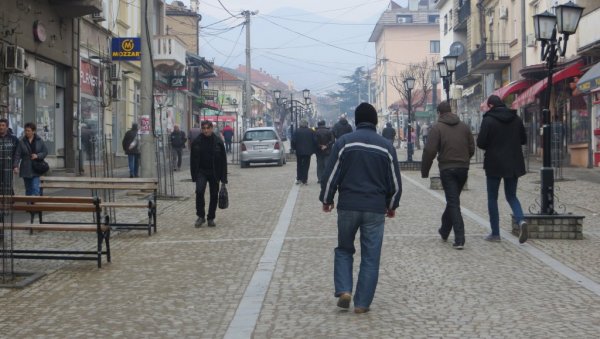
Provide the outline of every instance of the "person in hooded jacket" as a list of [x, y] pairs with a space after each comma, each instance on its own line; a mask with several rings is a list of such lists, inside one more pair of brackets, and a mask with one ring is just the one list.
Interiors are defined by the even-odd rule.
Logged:
[[525, 221], [521, 205], [516, 195], [518, 182], [518, 178], [526, 174], [525, 164], [522, 147], [527, 140], [524, 124], [521, 119], [517, 116], [516, 111], [508, 108], [497, 95], [492, 95], [487, 99], [488, 112], [484, 114], [477, 140], [477, 146], [485, 151], [484, 160], [484, 168], [486, 175], [488, 202], [488, 210], [492, 233], [484, 239], [495, 242], [500, 241], [499, 225], [498, 196], [500, 182], [504, 180], [504, 190], [506, 199], [510, 206], [516, 221], [520, 228], [519, 242], [523, 243], [527, 241], [528, 235], [528, 226]]
[[318, 122], [318, 127], [315, 133], [318, 147], [316, 152], [317, 162], [317, 171], [318, 183], [320, 183], [322, 179], [326, 164], [328, 160], [331, 149], [335, 141], [335, 137], [330, 129], [325, 126], [326, 122], [322, 120]]
[[[215, 219], [218, 200], [219, 186], [219, 182], [227, 185], [227, 158], [224, 144], [221, 138], [214, 133], [212, 122], [208, 121], [201, 121], [201, 134], [196, 137], [192, 143], [190, 155], [190, 165], [192, 181], [196, 183], [196, 214], [198, 218], [195, 223], [195, 227], [200, 228], [208, 219], [208, 227], [216, 227]], [[204, 194], [207, 186], [209, 186], [210, 198], [208, 212], [206, 215]]]
[[464, 224], [460, 207], [460, 195], [467, 180], [470, 160], [475, 150], [474, 139], [468, 126], [459, 120], [457, 115], [451, 113], [451, 106], [446, 100], [438, 105], [437, 110], [439, 115], [438, 122], [432, 127], [426, 144], [423, 151], [421, 173], [423, 178], [427, 178], [434, 159], [437, 156], [441, 179], [446, 199], [446, 207], [441, 219], [441, 226], [438, 231], [443, 241], [447, 241], [450, 231], [454, 229], [454, 241], [453, 248], [463, 250], [465, 241]]
[[342, 114], [338, 122], [333, 126], [332, 131], [333, 132], [336, 139], [336, 140], [340, 138], [345, 134], [353, 132], [352, 126], [351, 126], [346, 118], [345, 114]]
[[391, 142], [393, 146], [396, 135], [396, 130], [393, 128], [391, 123], [389, 122], [387, 122], [385, 127], [382, 132], [382, 136]]

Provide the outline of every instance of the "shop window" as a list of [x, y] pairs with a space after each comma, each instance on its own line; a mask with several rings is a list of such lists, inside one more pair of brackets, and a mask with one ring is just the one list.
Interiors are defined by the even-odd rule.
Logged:
[[585, 143], [589, 142], [590, 122], [590, 117], [588, 109], [585, 101], [582, 96], [576, 96], [571, 99], [570, 130], [569, 137], [569, 142], [573, 144], [578, 143]]

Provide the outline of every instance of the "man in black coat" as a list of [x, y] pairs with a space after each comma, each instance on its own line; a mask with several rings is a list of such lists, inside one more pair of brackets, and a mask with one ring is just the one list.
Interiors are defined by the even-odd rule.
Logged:
[[386, 139], [390, 141], [393, 146], [394, 142], [396, 136], [396, 132], [395, 130], [390, 122], [388, 122], [382, 132], [382, 136]]
[[335, 141], [335, 138], [331, 130], [325, 126], [326, 122], [322, 120], [318, 122], [318, 126], [316, 132], [317, 145], [318, 147], [316, 152], [317, 162], [317, 171], [318, 183], [321, 182], [326, 163], [327, 163], [331, 149]]
[[170, 136], [170, 141], [172, 149], [174, 153], [172, 161], [173, 159], [174, 170], [180, 170], [181, 168], [182, 156], [182, 152], [185, 147], [186, 139], [185, 132], [181, 131], [179, 125], [175, 123], [174, 129]]
[[342, 114], [339, 120], [334, 126], [332, 130], [336, 139], [338, 139], [345, 134], [353, 132], [352, 126], [351, 126], [346, 118], [345, 114]]
[[306, 120], [302, 120], [298, 129], [294, 132], [292, 140], [292, 145], [296, 152], [297, 162], [297, 173], [296, 184], [301, 184], [307, 185], [308, 173], [310, 166], [310, 159], [313, 153], [315, 153], [316, 148], [316, 140], [314, 132], [308, 128], [308, 123]]
[[516, 111], [508, 108], [497, 95], [492, 95], [487, 99], [488, 112], [484, 114], [477, 140], [477, 146], [485, 151], [484, 162], [484, 169], [486, 173], [488, 202], [488, 209], [492, 233], [484, 239], [495, 242], [500, 241], [498, 203], [498, 191], [502, 179], [504, 182], [505, 197], [511, 208], [516, 221], [520, 227], [520, 234], [519, 239], [520, 243], [526, 242], [528, 235], [528, 228], [524, 218], [521, 205], [516, 195], [518, 178], [526, 173], [525, 164], [522, 149], [527, 140], [525, 129], [522, 120], [517, 116]]
[[132, 123], [132, 128], [126, 132], [122, 141], [122, 147], [125, 153], [128, 157], [128, 164], [129, 168], [130, 178], [136, 177], [140, 176], [139, 175], [140, 153], [138, 135], [138, 123]]
[[[195, 227], [199, 229], [206, 220], [205, 215], [208, 220], [208, 227], [216, 227], [215, 221], [216, 211], [218, 201], [219, 183], [227, 184], [227, 161], [225, 148], [222, 140], [213, 131], [213, 126], [211, 121], [202, 121], [201, 126], [201, 134], [195, 138], [191, 146], [190, 163], [192, 181], [196, 183], [196, 213], [198, 217], [195, 223]], [[204, 196], [207, 184], [209, 185], [210, 198], [208, 214], [205, 214], [205, 201]]]

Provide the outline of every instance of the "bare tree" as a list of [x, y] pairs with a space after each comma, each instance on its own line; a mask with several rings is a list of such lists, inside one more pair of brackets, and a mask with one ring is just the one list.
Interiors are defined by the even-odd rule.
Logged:
[[411, 93], [411, 99], [413, 112], [415, 108], [422, 107], [424, 108], [426, 104], [433, 86], [431, 82], [431, 71], [435, 69], [435, 60], [431, 58], [418, 63], [410, 64], [390, 79], [392, 85], [397, 91], [400, 97], [397, 109], [403, 108], [408, 109], [408, 91], [405, 87], [404, 83], [407, 78], [411, 77], [415, 79], [415, 86]]

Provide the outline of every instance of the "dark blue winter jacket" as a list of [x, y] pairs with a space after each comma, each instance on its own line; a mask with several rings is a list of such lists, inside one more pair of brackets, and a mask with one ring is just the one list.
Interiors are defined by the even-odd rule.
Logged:
[[388, 140], [377, 134], [375, 127], [372, 123], [359, 123], [356, 131], [342, 136], [333, 146], [321, 185], [320, 201], [327, 204], [333, 203], [335, 194], [339, 191], [337, 208], [343, 210], [359, 211], [379, 213], [384, 213], [388, 210], [393, 210], [398, 207], [402, 191], [400, 172], [395, 150]]

